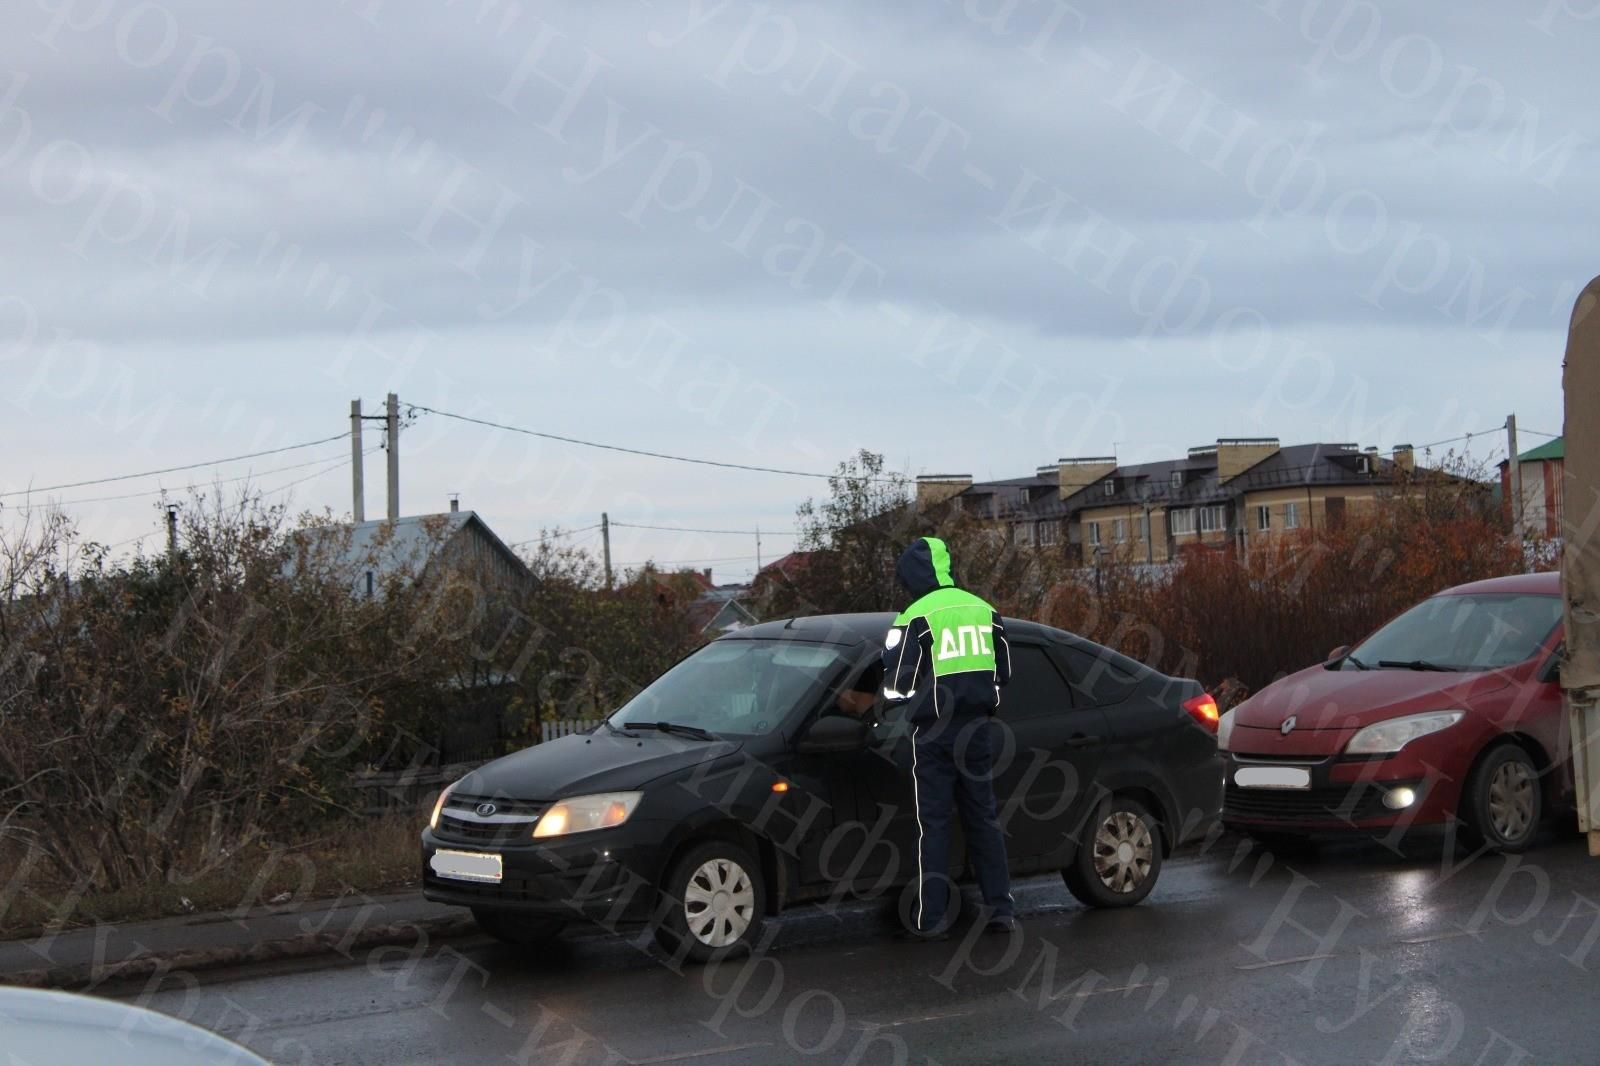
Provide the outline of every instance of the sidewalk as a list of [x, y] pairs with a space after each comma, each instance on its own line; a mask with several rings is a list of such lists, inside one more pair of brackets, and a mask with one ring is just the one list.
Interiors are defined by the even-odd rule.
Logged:
[[372, 897], [352, 893], [341, 898], [234, 912], [203, 914], [120, 924], [109, 923], [21, 940], [0, 941], [0, 983], [29, 987], [85, 989], [107, 982], [147, 978], [154, 975], [320, 955], [352, 956], [355, 952], [381, 945], [412, 944], [476, 933], [474, 921], [465, 909], [427, 902], [418, 889]]

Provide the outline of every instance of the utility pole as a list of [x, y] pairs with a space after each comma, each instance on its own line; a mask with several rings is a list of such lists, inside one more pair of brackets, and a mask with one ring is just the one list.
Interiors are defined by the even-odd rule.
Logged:
[[1516, 416], [1512, 414], [1507, 417], [1509, 489], [1511, 495], [1512, 519], [1514, 536], [1520, 552], [1524, 551], [1525, 526], [1524, 503], [1518, 448]]
[[399, 439], [400, 432], [399, 401], [396, 393], [388, 393], [386, 407], [388, 478], [388, 519], [391, 523], [398, 522], [400, 515], [399, 493], [400, 489]]
[[351, 426], [353, 493], [353, 507], [352, 514], [353, 522], [357, 524], [365, 522], [364, 483], [363, 427], [362, 400], [356, 399], [351, 402]]
[[178, 530], [178, 506], [174, 504], [168, 504], [167, 510], [168, 553], [169, 561], [173, 564], [177, 564], [179, 551]]
[[604, 572], [606, 588], [610, 590], [613, 585], [613, 581], [609, 518], [607, 513], [603, 513], [601, 525], [603, 546]]

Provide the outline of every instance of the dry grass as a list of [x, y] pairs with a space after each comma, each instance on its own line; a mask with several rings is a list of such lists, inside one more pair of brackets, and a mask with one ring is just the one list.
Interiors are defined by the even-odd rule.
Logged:
[[275, 900], [295, 902], [338, 897], [352, 891], [370, 893], [395, 890], [417, 882], [420, 858], [418, 838], [423, 818], [412, 814], [357, 821], [326, 827], [315, 836], [269, 847], [252, 848], [187, 875], [178, 874], [163, 882], [128, 887], [119, 891], [74, 893], [74, 886], [38, 865], [25, 869], [26, 850], [18, 843], [0, 841], [0, 939], [15, 939], [37, 934], [48, 928], [70, 928], [102, 922], [120, 922], [263, 905]]

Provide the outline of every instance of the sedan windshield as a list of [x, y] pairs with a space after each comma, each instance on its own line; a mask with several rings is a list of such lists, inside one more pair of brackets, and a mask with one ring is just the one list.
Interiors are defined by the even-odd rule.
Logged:
[[1389, 623], [1353, 651], [1343, 666], [1348, 669], [1371, 668], [1405, 668], [1420, 670], [1481, 671], [1522, 663], [1537, 652], [1561, 618], [1562, 599], [1547, 595], [1479, 594], [1475, 595], [1441, 595], [1421, 603]]
[[613, 726], [624, 727], [630, 723], [665, 723], [691, 727], [719, 735], [760, 735], [775, 729], [798, 707], [815, 703], [827, 686], [835, 682], [846, 664], [845, 649], [827, 645], [776, 640], [737, 639], [717, 641], [686, 658], [638, 694], [608, 719]]

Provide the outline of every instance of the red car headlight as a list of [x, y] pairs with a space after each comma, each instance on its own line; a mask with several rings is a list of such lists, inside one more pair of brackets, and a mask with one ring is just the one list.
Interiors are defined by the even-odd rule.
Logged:
[[1447, 710], [1407, 716], [1373, 724], [1362, 729], [1351, 739], [1346, 748], [1347, 755], [1394, 755], [1414, 740], [1439, 732], [1456, 724], [1464, 717], [1465, 712], [1458, 710]]

